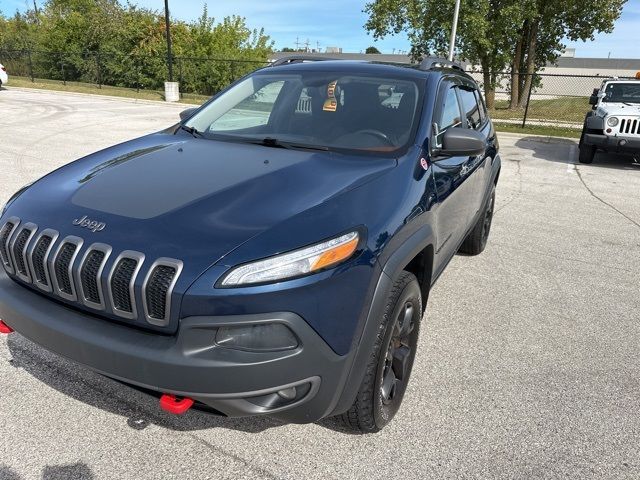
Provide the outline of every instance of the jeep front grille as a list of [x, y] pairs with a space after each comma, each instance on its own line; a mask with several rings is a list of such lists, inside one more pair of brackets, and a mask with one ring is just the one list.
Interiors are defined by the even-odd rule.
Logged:
[[[160, 258], [151, 263], [146, 270], [144, 281], [137, 281], [145, 265], [145, 255], [135, 251], [124, 251], [111, 261], [112, 246], [96, 243], [84, 248], [83, 238], [72, 236], [59, 239], [59, 232], [49, 229], [39, 231], [37, 226], [31, 223], [22, 225], [19, 218], [10, 218], [0, 229], [0, 260], [7, 273], [46, 292], [74, 303], [120, 317], [161, 327], [168, 326], [171, 316], [171, 301], [174, 288], [180, 276], [183, 266], [181, 261], [169, 258]], [[137, 299], [141, 299], [144, 308], [138, 308]]]
[[620, 126], [619, 130], [620, 134], [640, 135], [640, 119], [621, 119]]

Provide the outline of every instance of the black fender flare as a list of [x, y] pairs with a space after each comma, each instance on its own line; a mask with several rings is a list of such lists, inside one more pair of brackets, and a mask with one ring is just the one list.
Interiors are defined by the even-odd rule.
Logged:
[[585, 119], [585, 130], [590, 131], [596, 130], [600, 131], [604, 130], [604, 119], [593, 114], [593, 112], [589, 112]]
[[354, 402], [372, 354], [380, 318], [383, 314], [388, 295], [398, 275], [414, 257], [430, 245], [435, 245], [435, 238], [431, 225], [425, 224], [408, 237], [387, 259], [382, 268], [372, 298], [371, 304], [363, 325], [360, 330], [361, 334], [353, 349], [353, 361], [344, 385], [342, 393], [331, 414], [336, 415], [343, 413], [349, 409]]

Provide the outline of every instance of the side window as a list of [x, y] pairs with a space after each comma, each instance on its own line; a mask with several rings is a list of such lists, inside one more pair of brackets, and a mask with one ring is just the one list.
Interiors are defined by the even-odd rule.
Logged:
[[214, 132], [240, 130], [265, 125], [269, 122], [270, 116], [280, 92], [284, 84], [284, 81], [278, 81], [267, 84], [241, 102], [221, 116], [210, 126], [209, 131]]
[[435, 144], [439, 146], [442, 142], [442, 136], [447, 129], [451, 128], [459, 127], [462, 125], [460, 115], [460, 107], [457, 94], [456, 96], [456, 88], [454, 85], [450, 85], [447, 89], [443, 97], [442, 104], [442, 111], [435, 140]]
[[478, 90], [474, 90], [474, 92], [479, 108], [481, 123], [484, 123], [488, 116], [487, 112], [486, 107], [482, 98], [481, 94]]
[[459, 88], [459, 89], [463, 110], [465, 114], [467, 123], [469, 128], [476, 129], [482, 124], [481, 118], [480, 109], [474, 90], [464, 87]]

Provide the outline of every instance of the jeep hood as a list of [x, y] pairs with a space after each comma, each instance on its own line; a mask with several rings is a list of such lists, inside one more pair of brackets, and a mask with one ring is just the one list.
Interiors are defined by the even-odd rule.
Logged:
[[598, 108], [600, 116], [604, 117], [613, 116], [640, 116], [640, 104], [627, 104], [615, 102], [605, 102]]
[[[91, 155], [59, 169], [35, 183], [10, 205], [5, 217], [15, 216], [38, 225], [39, 229], [50, 228], [59, 231], [61, 236], [74, 235], [83, 238], [86, 244], [97, 242], [111, 245], [115, 251], [132, 250], [142, 252], [150, 258], [168, 257], [183, 260], [192, 279], [240, 245], [277, 224], [378, 177], [396, 165], [395, 159], [351, 156], [327, 152], [292, 150], [210, 140], [159, 133], [128, 142]], [[91, 228], [87, 221], [74, 226], [74, 220], [85, 218], [105, 225], [102, 229]]]

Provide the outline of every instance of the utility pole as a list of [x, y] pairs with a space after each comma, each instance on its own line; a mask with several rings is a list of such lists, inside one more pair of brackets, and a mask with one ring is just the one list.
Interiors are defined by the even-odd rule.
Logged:
[[172, 46], [170, 28], [170, 16], [169, 11], [168, 0], [165, 0], [165, 24], [166, 30], [167, 48], [168, 70], [168, 78], [169, 82], [173, 82], [173, 75], [172, 52]]
[[459, 14], [460, 4], [460, 0], [456, 0], [452, 28], [450, 40], [449, 53], [448, 60], [453, 61], [455, 43], [456, 37], [458, 20]]

